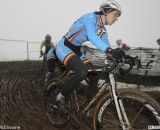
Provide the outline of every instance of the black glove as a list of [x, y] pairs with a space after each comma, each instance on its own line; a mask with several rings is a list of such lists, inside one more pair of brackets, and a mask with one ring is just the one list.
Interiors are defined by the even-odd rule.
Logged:
[[117, 61], [121, 61], [123, 57], [124, 59], [125, 55], [125, 51], [124, 50], [120, 48], [112, 49], [111, 48], [106, 52], [113, 56], [113, 59], [114, 57]]
[[40, 51], [40, 55], [42, 56], [43, 55], [43, 51]]

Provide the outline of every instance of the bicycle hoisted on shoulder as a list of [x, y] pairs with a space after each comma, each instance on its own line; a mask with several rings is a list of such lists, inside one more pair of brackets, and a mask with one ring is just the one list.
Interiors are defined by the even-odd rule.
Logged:
[[[105, 81], [94, 96], [88, 100], [84, 100], [84, 95], [79, 92], [79, 89], [75, 89], [66, 100], [66, 104], [67, 112], [63, 112], [59, 110], [55, 105], [56, 96], [60, 91], [64, 83], [74, 72], [67, 70], [57, 79], [55, 79], [50, 82], [45, 86], [44, 105], [46, 116], [53, 125], [58, 128], [63, 128], [67, 126], [69, 127], [72, 126], [86, 130], [107, 130], [105, 129], [114, 130], [118, 130], [120, 129], [125, 130], [148, 129], [148, 125], [160, 125], [160, 105], [151, 97], [143, 92], [139, 91], [135, 89], [127, 88], [117, 88], [116, 78], [115, 78], [117, 74], [121, 72], [126, 73], [132, 70], [133, 66], [132, 60], [129, 57], [120, 62], [118, 62], [109, 56], [105, 61], [105, 67], [100, 69], [88, 70], [88, 74], [96, 74], [105, 76]], [[86, 118], [87, 113], [91, 113], [91, 117], [88, 121]], [[124, 70], [123, 66], [127, 66], [128, 68]], [[85, 80], [87, 84], [87, 79], [85, 79]]]

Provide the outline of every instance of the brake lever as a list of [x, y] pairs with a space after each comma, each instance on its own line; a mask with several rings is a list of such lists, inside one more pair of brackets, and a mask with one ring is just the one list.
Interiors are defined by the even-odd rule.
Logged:
[[[107, 72], [110, 72], [115, 69], [118, 65], [118, 63], [116, 59], [114, 59], [112, 55], [108, 54], [105, 60], [105, 62], [106, 68], [105, 68]], [[113, 63], [113, 65], [111, 66], [109, 66], [109, 62], [107, 61], [112, 61]]]

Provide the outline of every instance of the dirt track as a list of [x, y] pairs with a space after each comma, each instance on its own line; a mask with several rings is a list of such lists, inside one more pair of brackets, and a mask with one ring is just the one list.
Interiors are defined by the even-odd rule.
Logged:
[[[47, 119], [45, 119], [43, 108], [43, 84], [45, 71], [43, 66], [41, 62], [34, 61], [30, 62], [25, 61], [23, 62], [4, 62], [0, 63], [0, 126], [5, 126], [3, 125], [12, 126], [20, 126], [21, 130], [56, 130], [49, 122]], [[159, 96], [155, 97], [160, 101], [160, 100]]]
[[45, 71], [42, 66], [42, 63], [38, 62], [3, 62], [5, 63], [0, 63], [0, 126], [20, 126], [21, 130], [55, 130], [51, 124], [45, 118], [43, 109], [43, 79]]

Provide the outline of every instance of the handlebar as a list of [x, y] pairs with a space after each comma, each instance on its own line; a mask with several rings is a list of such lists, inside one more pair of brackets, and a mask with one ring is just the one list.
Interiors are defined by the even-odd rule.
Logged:
[[[116, 59], [114, 59], [112, 55], [108, 54], [105, 60], [105, 70], [106, 72], [110, 72], [114, 70], [118, 65], [118, 61], [117, 63]], [[111, 64], [112, 62], [112, 66]]]
[[[127, 55], [122, 59], [120, 60], [122, 61], [118, 61], [115, 59], [110, 55], [109, 54], [105, 60], [105, 70], [106, 72], [110, 72], [117, 68], [119, 69], [120, 74], [124, 74], [128, 73], [133, 69], [134, 63], [133, 57], [132, 57], [128, 55]], [[122, 68], [126, 65], [127, 65], [127, 70], [126, 68]]]

